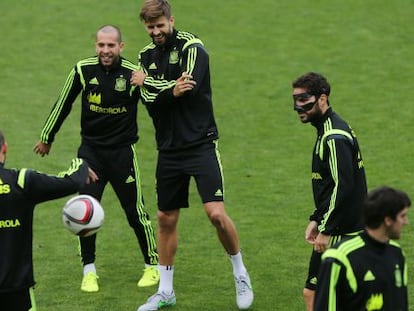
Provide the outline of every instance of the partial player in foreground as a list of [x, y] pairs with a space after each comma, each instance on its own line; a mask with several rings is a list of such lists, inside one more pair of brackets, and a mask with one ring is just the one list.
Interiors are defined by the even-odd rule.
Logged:
[[[100, 201], [107, 183], [111, 184], [121, 204], [130, 226], [134, 232], [144, 258], [144, 273], [136, 285], [143, 287], [156, 285], [159, 280], [158, 265], [158, 256], [156, 248], [155, 234], [148, 214], [145, 208], [141, 189], [140, 172], [135, 144], [138, 140], [137, 107], [140, 93], [139, 88], [130, 84], [131, 73], [138, 67], [121, 56], [124, 46], [120, 31], [116, 26], [106, 25], [98, 29], [96, 36], [96, 56], [84, 59], [78, 62], [70, 72], [65, 84], [42, 129], [40, 140], [34, 147], [34, 151], [42, 156], [47, 155], [51, 148], [57, 133], [68, 115], [77, 96], [81, 93], [82, 106], [81, 115], [81, 144], [78, 151], [78, 156], [87, 160], [99, 177], [98, 183], [89, 186], [80, 194], [88, 194]], [[95, 265], [96, 234], [89, 237], [80, 237], [81, 254], [83, 265], [83, 277], [80, 289], [85, 292], [95, 292], [99, 291], [98, 276]]]
[[[240, 250], [238, 234], [232, 220], [226, 212], [224, 205], [224, 194], [222, 168], [217, 147], [218, 133], [213, 111], [209, 66], [209, 56], [201, 40], [191, 33], [174, 29], [174, 18], [171, 14], [170, 4], [165, 0], [146, 0], [143, 4], [140, 16], [152, 41], [140, 52], [140, 64], [145, 72], [134, 72], [133, 83], [142, 87], [141, 91], [142, 99], [152, 119], [155, 127], [158, 152], [158, 158], [156, 175], [157, 183], [158, 213], [158, 246], [160, 258], [160, 284], [157, 292], [138, 308], [139, 311], [157, 310], [162, 307], [175, 305], [176, 299], [173, 287], [174, 259], [177, 249], [177, 226], [181, 209], [189, 206], [188, 199], [190, 178], [194, 177], [206, 213], [210, 221], [215, 228], [221, 243], [228, 255], [233, 266], [233, 271], [236, 288], [236, 301], [239, 309], [248, 309], [253, 302], [253, 292], [249, 276], [242, 259]], [[195, 309], [202, 309], [195, 300]], [[229, 309], [223, 306], [222, 310]]]
[[406, 193], [389, 187], [380, 187], [370, 192], [364, 204], [363, 215], [365, 230], [357, 236], [343, 241], [328, 250], [323, 254], [315, 300], [314, 311], [348, 311], [363, 310], [408, 311], [407, 288], [407, 265], [404, 254], [399, 245], [395, 240], [399, 239], [403, 226], [408, 225], [408, 212], [411, 202]]
[[317, 73], [309, 72], [296, 79], [293, 83], [293, 107], [302, 123], [310, 123], [317, 129], [317, 136], [312, 157], [312, 182], [314, 202], [314, 210], [309, 218], [309, 222], [305, 230], [305, 240], [313, 246], [309, 267], [308, 274], [303, 292], [303, 296], [307, 311], [312, 311], [315, 291], [318, 282], [317, 278], [322, 254], [327, 248], [345, 236], [356, 234], [363, 229], [361, 218], [362, 203], [366, 196], [367, 190], [365, 171], [358, 141], [353, 130], [341, 117], [332, 110], [329, 99], [331, 88], [325, 77]]
[[0, 263], [0, 311], [21, 311], [36, 310], [33, 289], [34, 284], [33, 265], [32, 259], [33, 213], [36, 204], [66, 196], [82, 190], [86, 184], [96, 181], [97, 176], [83, 159], [74, 159], [69, 169], [56, 176], [43, 174], [26, 168], [18, 170], [4, 168], [8, 146], [1, 130], [0, 132], [0, 234], [0, 244], [1, 248]]

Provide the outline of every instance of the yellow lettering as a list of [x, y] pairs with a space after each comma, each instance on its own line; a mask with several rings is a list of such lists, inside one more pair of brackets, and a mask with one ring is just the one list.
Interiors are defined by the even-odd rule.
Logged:
[[7, 228], [11, 228], [20, 227], [21, 225], [19, 219], [15, 218], [17, 219], [0, 220], [0, 229]]
[[90, 110], [97, 113], [108, 114], [113, 114], [113, 115], [117, 114], [126, 113], [127, 111], [126, 107], [125, 106], [121, 107], [102, 107], [95, 105], [90, 105]]
[[0, 185], [0, 194], [6, 194], [10, 193], [11, 189], [10, 190], [10, 185], [6, 184], [4, 185]]

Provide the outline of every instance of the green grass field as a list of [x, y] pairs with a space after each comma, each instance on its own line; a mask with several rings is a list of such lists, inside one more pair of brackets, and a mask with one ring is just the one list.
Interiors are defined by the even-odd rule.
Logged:
[[[191, 31], [199, 35], [210, 53], [215, 112], [221, 136], [220, 147], [226, 182], [226, 206], [239, 231], [245, 262], [250, 271], [255, 291], [255, 301], [251, 311], [276, 311], [304, 310], [301, 292], [307, 269], [310, 248], [304, 241], [304, 230], [313, 207], [310, 182], [310, 163], [315, 131], [310, 125], [302, 125], [292, 109], [291, 81], [307, 71], [317, 71], [326, 75], [332, 86], [331, 103], [334, 109], [352, 125], [360, 141], [370, 189], [385, 184], [404, 189], [414, 198], [413, 123], [414, 30], [412, 26], [414, 3], [410, 0], [389, 1], [385, 0], [312, 1], [236, 0], [171, 0], [178, 29]], [[9, 144], [8, 167], [32, 167], [48, 173], [55, 173], [67, 167], [79, 144], [79, 101], [60, 131], [49, 156], [41, 159], [31, 151], [38, 138], [42, 125], [62, 86], [71, 67], [80, 59], [94, 54], [94, 32], [100, 25], [110, 23], [121, 26], [126, 44], [125, 57], [135, 60], [139, 49], [149, 41], [138, 19], [140, 1], [75, 0], [57, 1], [4, 0], [1, 5], [2, 52], [0, 58], [0, 127], [7, 136]], [[66, 199], [40, 204], [35, 214], [34, 251], [35, 276], [37, 281], [36, 296], [39, 311], [134, 311], [157, 288], [139, 289], [135, 286], [144, 265], [135, 240], [112, 189], [108, 185], [102, 202], [106, 213], [105, 224], [98, 236], [96, 265], [100, 276], [100, 293], [88, 294], [80, 293], [81, 269], [76, 237], [67, 232], [61, 222], [61, 209]], [[236, 311], [231, 266], [206, 217], [193, 186], [191, 194], [191, 208], [181, 213], [179, 247], [176, 259], [175, 286], [178, 305], [170, 310]], [[154, 168], [156, 159], [153, 127], [142, 105], [139, 117], [141, 139], [138, 144], [144, 195], [155, 226]], [[414, 230], [411, 224], [404, 232], [401, 242], [406, 252], [410, 269], [410, 283], [414, 284]], [[410, 285], [410, 301], [414, 306], [414, 293]]]

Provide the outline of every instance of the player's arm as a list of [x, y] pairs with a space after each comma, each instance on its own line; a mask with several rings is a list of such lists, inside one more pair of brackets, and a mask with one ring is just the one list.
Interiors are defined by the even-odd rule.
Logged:
[[142, 54], [139, 54], [138, 65], [139, 70], [134, 71], [131, 77], [130, 83], [140, 87], [141, 97], [144, 103], [149, 104], [160, 103], [158, 96], [160, 93], [166, 91], [172, 95], [172, 89], [176, 83], [175, 79], [171, 81], [163, 79], [157, 79], [153, 77], [148, 75], [148, 71], [142, 63], [141, 58]]
[[89, 167], [86, 161], [78, 158], [72, 160], [72, 162], [69, 169], [56, 175], [49, 175], [32, 170], [26, 169], [19, 170], [18, 185], [34, 203], [38, 203], [66, 196], [77, 192], [83, 188], [85, 184], [96, 180], [96, 175]]
[[138, 103], [140, 96], [140, 88], [138, 82], [134, 80], [134, 75], [142, 72], [142, 68], [126, 59], [122, 59], [122, 64], [121, 62], [122, 67], [126, 68], [126, 69], [130, 70], [131, 75], [128, 87], [129, 94], [131, 98], [134, 103]]
[[156, 78], [146, 75], [145, 71], [141, 72], [142, 83], [141, 94], [145, 102], [150, 103], [156, 103], [160, 104], [165, 102], [169, 103], [173, 100], [182, 96], [190, 96], [198, 92], [198, 88], [201, 84], [202, 79], [204, 79], [208, 68], [209, 60], [208, 55], [203, 46], [200, 40], [194, 38], [194, 42], [190, 40], [188, 44], [183, 50], [181, 69], [182, 75], [176, 80], [172, 81], [156, 79]]
[[52, 143], [45, 143], [41, 141], [38, 141], [33, 148], [33, 151], [37, 154], [41, 155], [43, 157], [46, 155], [48, 155], [52, 146]]
[[33, 148], [34, 152], [43, 156], [48, 154], [50, 150], [52, 142], [53, 142], [56, 134], [59, 130], [72, 108], [73, 103], [82, 89], [82, 85], [80, 79], [80, 77], [75, 66], [70, 72], [61, 91], [44, 124], [41, 133], [39, 142]]
[[313, 244], [316, 238], [319, 233], [318, 228], [318, 224], [316, 221], [312, 220], [308, 223], [308, 224], [305, 230], [305, 239], [308, 243]]
[[182, 72], [192, 78], [189, 79], [195, 82], [193, 86], [186, 94], [186, 96], [190, 96], [198, 92], [199, 88], [202, 84], [202, 80], [205, 79], [209, 66], [209, 57], [201, 42], [197, 38], [193, 44], [189, 44], [188, 47], [183, 50]]
[[332, 178], [335, 184], [329, 201], [329, 205], [324, 214], [319, 227], [319, 231], [328, 235], [343, 222], [344, 218], [348, 217], [346, 209], [348, 208], [347, 204], [352, 195], [354, 179], [353, 148], [349, 139], [344, 136], [341, 136], [326, 140], [328, 155], [328, 162]]

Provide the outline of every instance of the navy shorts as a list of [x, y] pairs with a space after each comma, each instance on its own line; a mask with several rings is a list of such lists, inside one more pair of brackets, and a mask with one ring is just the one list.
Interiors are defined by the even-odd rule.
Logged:
[[[321, 265], [321, 261], [322, 253], [316, 252], [316, 251], [312, 249], [312, 253], [310, 259], [308, 274], [305, 284], [305, 288], [312, 290], [316, 290], [318, 273], [319, 273], [319, 269]], [[346, 235], [333, 235], [332, 237], [331, 235], [329, 242], [329, 246], [331, 246], [335, 244], [348, 236]]]
[[188, 207], [189, 185], [192, 176], [196, 183], [197, 189], [203, 203], [224, 200], [223, 177], [219, 153], [217, 149], [217, 142], [207, 143], [183, 150], [175, 151], [159, 151], [158, 156], [156, 175], [156, 186], [159, 210], [164, 211]]

